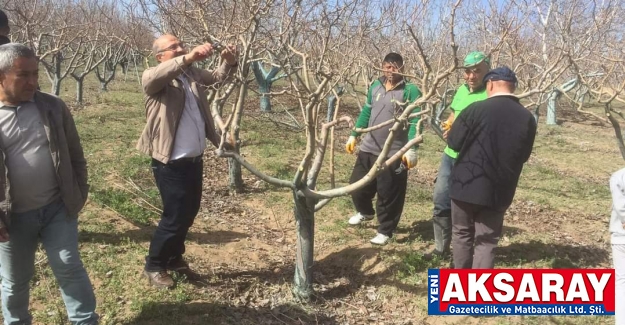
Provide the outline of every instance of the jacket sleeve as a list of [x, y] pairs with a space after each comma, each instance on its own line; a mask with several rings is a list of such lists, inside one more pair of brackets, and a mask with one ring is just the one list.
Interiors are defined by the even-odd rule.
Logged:
[[537, 126], [536, 121], [532, 115], [528, 123], [528, 131], [527, 140], [525, 150], [524, 162], [528, 161], [533, 149], [533, 145], [535, 140], [535, 136], [537, 131]]
[[222, 132], [217, 133], [214, 120], [211, 113], [207, 113], [206, 120], [207, 120], [206, 127], [206, 137], [217, 149], [219, 146], [219, 144], [221, 140], [219, 133], [221, 133]]
[[61, 101], [60, 101], [63, 117], [63, 124], [64, 130], [69, 152], [71, 165], [76, 179], [84, 200], [85, 202], [89, 193], [88, 177], [87, 164], [73, 117], [65, 104]]
[[225, 59], [220, 66], [216, 69], [212, 71], [203, 69], [197, 69], [199, 73], [200, 80], [196, 80], [204, 85], [211, 85], [216, 83], [220, 83], [225, 81], [232, 77], [232, 75], [236, 72], [237, 68], [236, 66], [234, 67], [227, 64]]
[[144, 92], [149, 96], [157, 93], [163, 89], [167, 84], [182, 73], [184, 66], [183, 56], [180, 56], [163, 62], [152, 68], [145, 70], [142, 76], [142, 84]]
[[463, 113], [458, 116], [454, 122], [453, 126], [449, 132], [447, 140], [448, 145], [451, 149], [455, 151], [460, 152], [466, 140], [470, 133], [473, 126], [472, 124], [474, 112], [475, 110], [473, 104], [472, 104], [464, 110]]
[[[367, 94], [367, 98], [365, 103], [355, 124], [355, 128], [365, 128], [368, 126], [371, 114], [372, 104], [372, 91], [375, 85], [375, 82], [368, 90]], [[357, 132], [352, 130], [351, 135], [357, 137], [361, 134]]]
[[612, 198], [613, 209], [616, 213], [619, 221], [625, 224], [625, 170], [622, 169], [613, 174], [610, 180], [610, 187]]

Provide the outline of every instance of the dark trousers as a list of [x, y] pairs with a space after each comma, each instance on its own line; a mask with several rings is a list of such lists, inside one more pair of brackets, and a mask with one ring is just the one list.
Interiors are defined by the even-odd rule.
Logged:
[[146, 261], [145, 269], [151, 272], [165, 270], [168, 264], [174, 263], [180, 260], [185, 251], [185, 240], [189, 229], [192, 225], [199, 210], [202, 191], [203, 165], [201, 158], [195, 161], [181, 159], [164, 164], [154, 159], [152, 159], [152, 167], [157, 186], [160, 193], [163, 205], [163, 211], [160, 221], [152, 239]]
[[[377, 217], [380, 224], [378, 228], [378, 232], [391, 237], [399, 222], [403, 210], [407, 184], [407, 170], [403, 165], [400, 159], [391, 166], [378, 175], [374, 180], [359, 190], [352, 193], [352, 200], [357, 211], [364, 215], [374, 215], [377, 210]], [[358, 155], [350, 180], [350, 184], [359, 180], [368, 173], [378, 157], [375, 155], [361, 151]], [[376, 210], [374, 210], [372, 200], [377, 193]]]
[[494, 268], [494, 250], [502, 234], [504, 214], [506, 209], [498, 210], [483, 206], [452, 199], [452, 217], [453, 231], [452, 235], [453, 249], [453, 257], [454, 267], [458, 269], [489, 269]]

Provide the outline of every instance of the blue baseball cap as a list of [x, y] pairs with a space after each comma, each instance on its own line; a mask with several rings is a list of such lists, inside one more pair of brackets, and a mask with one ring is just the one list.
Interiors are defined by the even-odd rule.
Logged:
[[505, 81], [514, 83], [518, 83], [517, 82], [516, 74], [508, 66], [502, 66], [491, 70], [484, 76], [483, 81], [485, 83], [490, 80], [491, 81]]

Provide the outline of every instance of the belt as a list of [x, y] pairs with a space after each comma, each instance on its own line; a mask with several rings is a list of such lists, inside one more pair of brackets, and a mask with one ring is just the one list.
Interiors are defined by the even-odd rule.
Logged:
[[197, 163], [201, 161], [202, 161], [202, 155], [194, 157], [186, 157], [180, 158], [173, 160], [169, 161], [169, 164], [188, 163]]

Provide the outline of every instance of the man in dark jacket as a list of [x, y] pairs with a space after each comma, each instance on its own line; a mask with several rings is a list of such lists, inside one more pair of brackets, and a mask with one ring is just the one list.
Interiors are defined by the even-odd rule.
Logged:
[[450, 196], [452, 200], [453, 248], [453, 257], [455, 268], [494, 268], [494, 250], [502, 233], [504, 213], [512, 202], [523, 165], [528, 160], [532, 150], [537, 126], [534, 117], [519, 101], [513, 94], [517, 80], [514, 72], [505, 66], [492, 70], [483, 77], [489, 99], [471, 104], [458, 118], [448, 137], [448, 147], [460, 152], [450, 177]]

